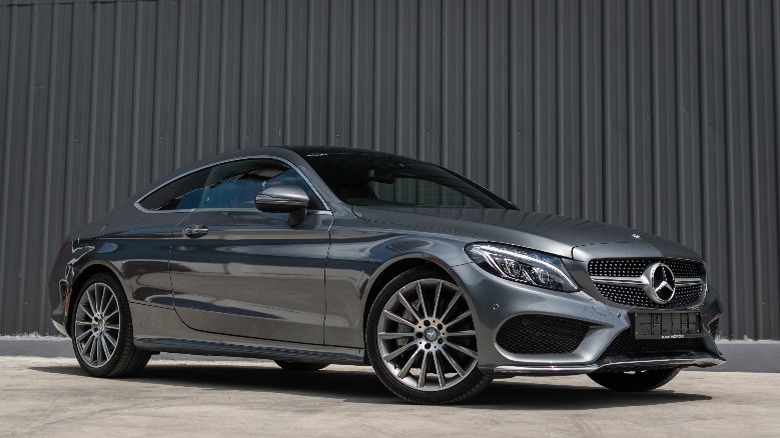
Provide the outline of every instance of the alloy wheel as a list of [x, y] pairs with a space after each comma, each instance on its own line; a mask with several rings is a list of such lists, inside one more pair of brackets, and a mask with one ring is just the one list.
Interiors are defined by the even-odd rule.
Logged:
[[79, 355], [85, 364], [94, 368], [98, 368], [106, 364], [113, 356], [117, 348], [121, 324], [120, 307], [115, 293], [107, 283], [97, 282], [91, 285], [81, 296], [76, 309], [74, 326], [75, 330], [74, 336]]
[[383, 365], [397, 380], [408, 387], [423, 391], [439, 391], [456, 385], [469, 375], [477, 364], [476, 334], [470, 308], [463, 294], [455, 284], [439, 279], [421, 279], [408, 284], [397, 291], [384, 305], [377, 327], [377, 344]]

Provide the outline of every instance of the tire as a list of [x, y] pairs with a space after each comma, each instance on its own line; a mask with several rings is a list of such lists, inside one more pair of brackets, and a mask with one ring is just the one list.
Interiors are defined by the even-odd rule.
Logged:
[[422, 404], [446, 404], [464, 401], [482, 391], [492, 379], [481, 373], [477, 366], [477, 351], [476, 334], [470, 306], [459, 287], [437, 270], [418, 268], [401, 274], [388, 283], [377, 296], [370, 309], [365, 332], [365, 339], [369, 361], [383, 384], [396, 395], [410, 402]]
[[119, 283], [113, 276], [102, 273], [89, 278], [77, 295], [71, 322], [71, 335], [74, 352], [81, 367], [88, 375], [95, 377], [124, 377], [132, 375], [142, 370], [149, 360], [151, 353], [137, 349], [133, 343], [133, 331], [129, 305], [123, 289]]
[[274, 362], [281, 368], [287, 371], [299, 372], [303, 372], [316, 371], [323, 369], [330, 364], [324, 363], [302, 362], [296, 362], [277, 360]]
[[681, 370], [681, 368], [670, 369], [650, 370], [631, 372], [615, 372], [595, 373], [587, 374], [593, 381], [606, 388], [617, 391], [626, 392], [643, 392], [653, 390], [661, 387], [670, 382]]

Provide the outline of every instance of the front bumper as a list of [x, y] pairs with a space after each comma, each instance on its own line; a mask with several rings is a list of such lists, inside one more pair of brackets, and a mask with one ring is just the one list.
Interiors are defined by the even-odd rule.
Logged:
[[[614, 355], [604, 355], [605, 351], [618, 335], [631, 327], [630, 313], [638, 309], [619, 308], [581, 291], [569, 293], [546, 290], [505, 280], [487, 273], [473, 263], [453, 267], [454, 272], [465, 291], [472, 307], [477, 336], [478, 366], [483, 373], [497, 377], [516, 375], [565, 375], [598, 372], [636, 370], [693, 366], [704, 367], [715, 366], [725, 361], [706, 328], [707, 323], [721, 314], [716, 294], [708, 293], [706, 299], [695, 311], [701, 313], [703, 325], [700, 351]], [[589, 327], [578, 347], [570, 353], [514, 354], [503, 349], [496, 343], [496, 335], [505, 322], [518, 315], [543, 315], [573, 319], [587, 323]]]

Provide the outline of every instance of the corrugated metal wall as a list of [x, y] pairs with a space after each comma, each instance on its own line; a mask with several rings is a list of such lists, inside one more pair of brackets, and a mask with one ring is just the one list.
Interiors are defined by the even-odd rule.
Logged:
[[778, 236], [780, 105], [780, 3], [776, 1], [456, 0], [170, 0], [150, 1], [0, 0], [0, 156], [2, 213], [0, 217], [0, 333], [50, 332], [44, 280], [61, 239], [71, 230], [100, 215], [150, 181], [183, 164], [227, 150], [270, 144], [328, 144], [385, 150], [440, 163], [476, 179], [526, 209], [585, 218], [634, 227], [691, 245], [709, 261], [712, 281], [721, 290], [726, 317], [721, 329], [732, 338], [780, 339], [780, 293], [778, 289]]

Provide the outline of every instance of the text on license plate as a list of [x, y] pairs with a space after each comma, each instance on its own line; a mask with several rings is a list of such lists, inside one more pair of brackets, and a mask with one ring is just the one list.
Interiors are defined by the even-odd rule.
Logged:
[[636, 339], [679, 339], [700, 337], [703, 336], [701, 322], [701, 316], [699, 312], [672, 312], [670, 313], [638, 313], [634, 314], [634, 334]]

